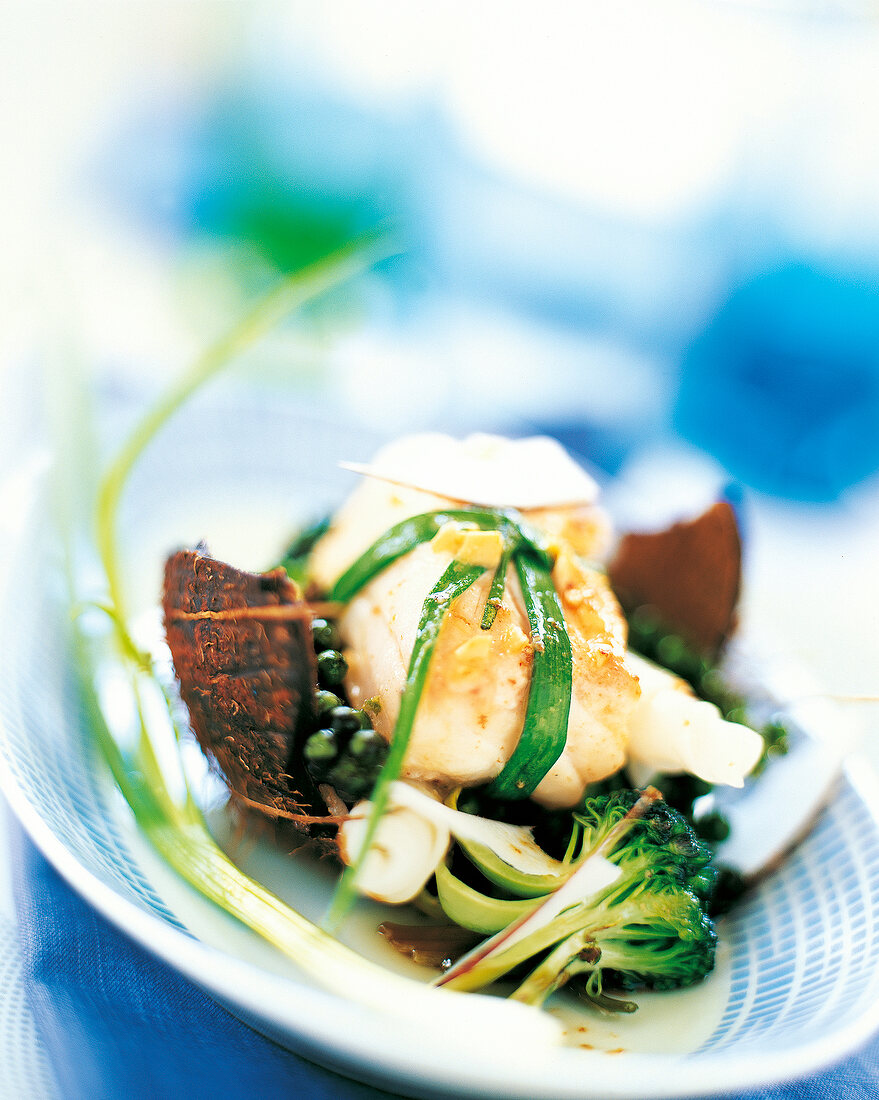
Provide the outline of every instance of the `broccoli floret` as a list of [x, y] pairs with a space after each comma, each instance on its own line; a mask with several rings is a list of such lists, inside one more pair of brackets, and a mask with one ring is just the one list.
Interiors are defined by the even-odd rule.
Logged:
[[641, 988], [669, 990], [685, 987], [700, 981], [714, 968], [716, 933], [702, 901], [689, 890], [678, 885], [651, 882], [622, 902], [612, 892], [595, 910], [586, 932], [599, 953], [596, 962], [586, 964], [578, 957], [575, 965], [568, 968], [565, 977], [586, 972], [589, 976], [580, 989], [584, 996], [600, 1004], [606, 981], [611, 987], [629, 991]]
[[[641, 988], [668, 990], [691, 985], [703, 979], [714, 968], [716, 933], [706, 908], [716, 880], [709, 847], [697, 837], [682, 815], [657, 798], [632, 823], [606, 857], [623, 871], [617, 881], [588, 903], [578, 933], [558, 945], [517, 991], [517, 998], [538, 1003], [576, 973], [590, 975], [580, 989], [585, 996], [607, 1010], [604, 982], [625, 990]], [[584, 847], [589, 850], [601, 843], [635, 806], [640, 792], [620, 791], [589, 800], [575, 817], [584, 828]]]
[[590, 906], [580, 930], [559, 943], [519, 987], [513, 997], [535, 1005], [576, 975], [583, 975], [577, 992], [603, 1010], [631, 1009], [625, 1001], [621, 1006], [607, 997], [604, 984], [627, 991], [639, 989], [672, 990], [699, 982], [714, 968], [716, 932], [700, 900], [686, 889], [668, 882], [648, 882], [620, 901], [626, 887], [621, 880], [598, 901]]
[[[700, 899], [708, 899], [714, 886], [715, 872], [711, 865], [712, 851], [708, 844], [699, 838], [681, 813], [657, 798], [630, 824], [628, 830], [607, 858], [624, 869], [624, 880], [633, 884], [660, 876], [688, 889]], [[584, 828], [583, 851], [590, 851], [599, 845], [638, 802], [641, 791], [620, 790], [586, 800], [574, 817]]]
[[464, 960], [449, 976], [451, 987], [472, 989], [493, 981], [525, 962], [542, 957], [540, 963], [512, 995], [517, 999], [537, 1005], [576, 974], [580, 976], [580, 992], [602, 1010], [632, 1011], [632, 1003], [608, 998], [604, 984], [626, 990], [645, 988], [664, 990], [680, 988], [702, 980], [715, 965], [716, 932], [707, 910], [715, 879], [710, 848], [696, 836], [681, 814], [663, 803], [657, 794], [621, 790], [587, 800], [574, 817], [584, 834], [580, 868], [569, 881], [570, 887], [597, 853], [617, 866], [621, 872], [613, 882], [561, 908], [550, 894], [519, 929], [508, 947], [501, 932], [497, 944], [469, 966]]

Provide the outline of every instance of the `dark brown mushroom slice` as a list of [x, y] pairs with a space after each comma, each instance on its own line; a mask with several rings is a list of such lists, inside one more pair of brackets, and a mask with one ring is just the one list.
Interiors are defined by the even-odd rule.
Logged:
[[312, 722], [316, 676], [315, 656], [311, 633], [311, 614], [297, 587], [280, 568], [264, 574], [249, 573], [212, 558], [200, 549], [176, 552], [166, 561], [163, 602], [165, 629], [183, 699], [189, 711], [192, 728], [204, 752], [217, 764], [233, 794], [245, 805], [275, 820], [288, 819], [303, 829], [323, 814], [322, 802], [298, 760], [298, 749]]
[[734, 509], [729, 502], [721, 499], [694, 520], [676, 523], [666, 530], [650, 533], [630, 533], [623, 537], [608, 570], [611, 585], [627, 612], [646, 605], [654, 608], [663, 625], [678, 634], [701, 654], [714, 655], [733, 631], [741, 578], [741, 539]]
[[379, 924], [378, 931], [398, 953], [420, 965], [441, 969], [446, 969], [485, 937], [463, 927], [449, 924], [435, 925], [409, 925], [386, 921]]

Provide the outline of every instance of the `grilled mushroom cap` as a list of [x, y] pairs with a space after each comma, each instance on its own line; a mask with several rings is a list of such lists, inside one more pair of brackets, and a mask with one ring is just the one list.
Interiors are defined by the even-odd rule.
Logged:
[[214, 559], [201, 549], [176, 552], [166, 561], [163, 603], [165, 629], [183, 699], [189, 711], [192, 728], [204, 752], [221, 771], [234, 798], [273, 819], [287, 819], [306, 832], [322, 815], [322, 802], [300, 761], [301, 741], [312, 723], [317, 674], [310, 625], [312, 616], [297, 587], [280, 568], [265, 574], [251, 574]]
[[632, 533], [623, 537], [608, 571], [612, 586], [627, 611], [647, 605], [654, 608], [662, 622], [677, 633], [701, 654], [715, 655], [733, 631], [741, 577], [741, 538], [734, 508], [726, 501], [721, 499], [694, 520], [677, 523], [667, 529], [653, 533]]

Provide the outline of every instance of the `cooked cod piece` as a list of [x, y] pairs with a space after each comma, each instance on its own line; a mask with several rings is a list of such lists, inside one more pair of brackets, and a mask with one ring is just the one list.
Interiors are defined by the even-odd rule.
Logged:
[[[441, 629], [404, 762], [402, 776], [444, 788], [482, 784], [497, 776], [514, 750], [522, 730], [529, 691], [533, 653], [528, 622], [514, 569], [508, 568], [507, 590], [491, 630], [483, 632], [480, 623], [492, 576], [490, 568], [453, 604]], [[639, 692], [636, 678], [625, 667], [622, 618], [601, 574], [578, 565], [565, 553], [556, 562], [557, 584], [569, 586], [562, 604], [572, 645], [574, 684], [565, 751], [534, 792], [537, 802], [558, 807], [576, 804], [587, 784], [617, 771], [625, 761], [628, 723]], [[374, 725], [388, 740], [392, 736], [423, 601], [453, 557], [427, 543], [383, 571], [351, 601], [339, 621], [349, 663], [346, 684], [353, 706], [375, 697], [382, 703]]]
[[390, 527], [411, 516], [440, 509], [479, 506], [516, 509], [529, 522], [551, 537], [565, 542], [576, 554], [598, 561], [605, 556], [611, 541], [610, 523], [597, 504], [598, 487], [592, 478], [576, 465], [556, 441], [540, 437], [515, 441], [478, 433], [460, 441], [434, 432], [403, 437], [382, 448], [367, 467], [352, 467], [367, 474], [333, 518], [330, 529], [317, 546], [310, 564], [315, 582], [327, 590], [338, 576]]
[[[515, 748], [522, 730], [528, 697], [533, 653], [528, 622], [514, 568], [509, 567], [505, 595], [491, 631], [483, 631], [479, 623], [501, 547], [483, 532], [442, 529], [434, 541], [420, 546], [382, 572], [349, 603], [339, 620], [349, 666], [346, 688], [355, 707], [374, 697], [382, 704], [374, 723], [379, 732], [391, 739], [424, 599], [453, 557], [483, 563], [487, 571], [455, 602], [442, 625], [404, 763], [402, 777], [443, 789], [481, 784], [497, 776]], [[565, 751], [534, 792], [534, 799], [553, 808], [573, 805], [581, 798], [586, 785], [618, 770], [625, 761], [628, 724], [639, 693], [637, 679], [625, 665], [625, 623], [603, 574], [582, 564], [578, 556], [598, 555], [606, 539], [607, 523], [592, 501], [525, 510], [524, 518], [556, 540], [559, 549], [554, 574], [572, 645], [574, 685]], [[398, 521], [425, 511], [461, 506], [457, 500], [367, 477], [335, 517], [330, 530], [317, 546], [310, 565], [316, 582], [327, 588], [372, 542]]]

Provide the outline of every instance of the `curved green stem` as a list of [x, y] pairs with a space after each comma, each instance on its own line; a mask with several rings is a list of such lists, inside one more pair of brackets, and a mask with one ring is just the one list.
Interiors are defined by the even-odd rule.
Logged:
[[120, 499], [132, 469], [152, 439], [181, 406], [201, 387], [293, 311], [366, 270], [379, 260], [394, 254], [392, 249], [377, 250], [379, 235], [374, 233], [361, 238], [285, 279], [247, 315], [202, 354], [185, 374], [164, 394], [135, 427], [107, 471], [100, 485], [96, 513], [96, 541], [107, 579], [109, 603], [115, 610], [117, 626], [125, 646], [127, 640], [124, 590], [116, 534], [116, 522]]
[[349, 601], [381, 572], [417, 546], [432, 539], [445, 523], [456, 522], [469, 524], [481, 530], [498, 531], [502, 534], [505, 554], [511, 555], [524, 546], [538, 560], [551, 568], [552, 561], [536, 535], [520, 521], [516, 514], [493, 509], [451, 508], [415, 515], [399, 522], [385, 532], [338, 578], [328, 594], [330, 600], [345, 603]]

